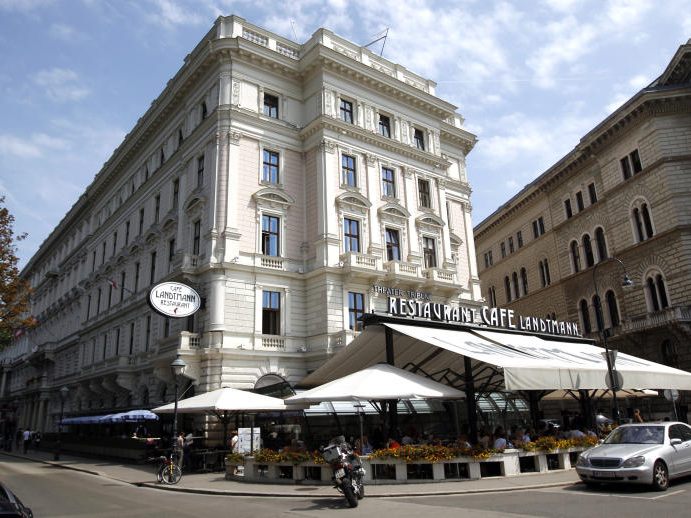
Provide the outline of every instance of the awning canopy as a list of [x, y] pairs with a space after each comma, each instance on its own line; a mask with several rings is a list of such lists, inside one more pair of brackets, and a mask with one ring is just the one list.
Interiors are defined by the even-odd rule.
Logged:
[[[656, 397], [659, 395], [657, 390], [643, 389], [624, 389], [616, 391], [617, 399]], [[553, 401], [574, 399], [579, 400], [581, 396], [580, 391], [568, 390], [563, 390], [559, 389], [545, 395], [540, 399]], [[593, 399], [612, 399], [612, 390], [596, 389], [598, 390], [587, 390], [587, 396]]]
[[324, 401], [374, 401], [408, 399], [463, 399], [465, 396], [463, 392], [419, 375], [383, 363], [379, 363], [286, 399], [286, 403], [318, 403]]
[[[466, 379], [465, 358], [469, 358], [476, 391], [481, 393], [504, 390], [607, 389], [607, 366], [603, 349], [584, 339], [561, 338], [459, 326], [410, 325], [386, 322], [368, 325], [363, 332], [344, 349], [303, 380], [299, 385], [308, 387], [325, 383], [375, 364], [386, 361], [386, 330], [392, 333], [394, 363], [397, 367], [426, 376], [454, 387], [463, 388]], [[623, 376], [623, 388], [651, 387], [691, 390], [691, 373], [679, 370], [625, 354], [619, 353], [616, 359], [616, 371]]]
[[64, 425], [91, 424], [119, 423], [120, 422], [134, 422], [150, 420], [156, 420], [160, 419], [157, 415], [148, 410], [142, 409], [136, 409], [125, 412], [113, 414], [99, 415], [81, 416], [64, 418], [60, 423]]

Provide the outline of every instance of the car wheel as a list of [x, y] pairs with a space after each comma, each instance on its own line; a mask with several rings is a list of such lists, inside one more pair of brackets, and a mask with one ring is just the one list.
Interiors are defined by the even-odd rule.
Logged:
[[653, 485], [654, 489], [660, 491], [664, 491], [668, 488], [669, 484], [669, 476], [668, 469], [664, 462], [659, 460], [655, 462], [653, 469]]

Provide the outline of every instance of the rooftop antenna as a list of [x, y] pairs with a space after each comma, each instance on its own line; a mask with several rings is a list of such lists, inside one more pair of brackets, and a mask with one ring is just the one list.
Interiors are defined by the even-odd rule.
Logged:
[[296, 42], [298, 42], [297, 34], [296, 33], [293, 19], [291, 19], [290, 22], [291, 27], [293, 34], [295, 43]]
[[380, 56], [384, 55], [383, 54], [383, 52], [386, 42], [386, 40], [388, 36], [389, 29], [388, 27], [383, 31], [382, 31], [378, 37], [369, 43], [363, 46], [366, 48], [382, 40], [383, 40], [382, 46], [380, 52]]

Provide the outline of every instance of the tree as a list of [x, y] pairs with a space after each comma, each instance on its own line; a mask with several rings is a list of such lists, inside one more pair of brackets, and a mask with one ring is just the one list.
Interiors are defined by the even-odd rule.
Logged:
[[31, 289], [29, 283], [20, 276], [20, 272], [17, 266], [18, 260], [16, 253], [15, 241], [22, 241], [27, 234], [14, 235], [13, 228], [14, 217], [4, 205], [5, 199], [3, 195], [0, 199], [0, 349], [7, 347], [11, 342], [12, 338], [22, 333], [27, 329], [35, 326], [38, 321], [28, 313]]

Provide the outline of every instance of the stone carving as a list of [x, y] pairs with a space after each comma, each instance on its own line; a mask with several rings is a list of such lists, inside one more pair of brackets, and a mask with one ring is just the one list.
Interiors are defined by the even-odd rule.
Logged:
[[231, 104], [235, 106], [239, 105], [240, 84], [238, 81], [234, 80], [233, 82], [232, 80], [232, 93]]

